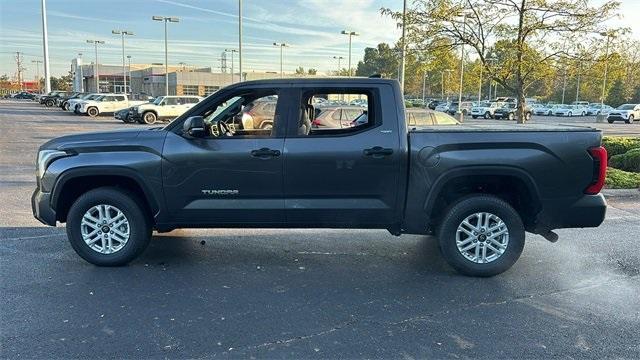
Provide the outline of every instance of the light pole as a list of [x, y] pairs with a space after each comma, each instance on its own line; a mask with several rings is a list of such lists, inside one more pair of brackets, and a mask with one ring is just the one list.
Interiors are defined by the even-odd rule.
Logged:
[[46, 0], [41, 0], [41, 7], [42, 25], [43, 45], [44, 67], [44, 72], [45, 92], [48, 94], [51, 90], [49, 67], [48, 41], [47, 19], [46, 10]]
[[87, 43], [94, 44], [95, 48], [95, 57], [94, 74], [96, 86], [96, 93], [100, 93], [99, 83], [98, 52], [98, 45], [101, 44], [105, 44], [105, 42], [104, 41], [96, 40], [86, 40]]
[[238, 46], [239, 64], [239, 79], [241, 83], [243, 80], [243, 68], [242, 45], [242, 37], [243, 39], [242, 30], [243, 30], [242, 21], [243, 16], [242, 13], [242, 0], [239, 0], [238, 5], [238, 17], [239, 15], [238, 21], [239, 27], [238, 31], [239, 39], [238, 37], [239, 42]]
[[426, 88], [426, 82], [427, 72], [425, 71], [423, 75], [423, 80], [422, 95], [422, 99], [423, 105], [425, 104]]
[[[464, 41], [461, 45], [461, 53], [460, 74], [459, 95], [458, 104], [459, 122], [463, 122], [464, 118], [463, 113], [461, 109], [462, 101], [463, 84], [464, 70]], [[462, 31], [464, 37], [466, 26], [466, 21], [467, 15], [465, 12], [463, 15], [463, 26]]]
[[131, 82], [131, 55], [127, 55], [128, 63], [128, 74], [130, 87], [132, 87]]
[[168, 50], [167, 27], [167, 23], [170, 22], [177, 23], [181, 20], [177, 17], [153, 16], [152, 15], [152, 20], [157, 21], [164, 21], [165, 49], [165, 95], [169, 95], [168, 76]]
[[133, 32], [126, 30], [112, 30], [112, 34], [117, 35], [121, 35], [122, 42], [122, 66], [123, 80], [124, 86], [123, 93], [126, 94], [127, 92], [126, 65], [125, 64], [125, 36], [133, 36], [134, 34]]
[[84, 93], [84, 81], [83, 70], [82, 53], [78, 53], [78, 57], [81, 59], [80, 66], [78, 66], [78, 71], [80, 72], [79, 76], [80, 80], [80, 92]]
[[274, 42], [273, 45], [280, 48], [280, 71], [281, 79], [283, 76], [283, 50], [285, 47], [289, 47], [289, 45], [285, 43], [280, 43]]
[[399, 74], [400, 74], [400, 86], [402, 94], [404, 95], [405, 76], [406, 54], [406, 16], [407, 0], [404, 0], [403, 3], [402, 27], [402, 34], [401, 63], [400, 67], [401, 67]]
[[446, 99], [445, 98], [445, 81], [444, 74], [447, 73], [447, 77], [449, 73], [453, 71], [450, 69], [446, 69], [442, 71], [441, 81], [442, 91], [442, 100]]
[[602, 110], [604, 105], [604, 101], [606, 92], [606, 87], [608, 72], [608, 61], [609, 53], [610, 39], [615, 37], [615, 31], [610, 31], [608, 32], [601, 32], [600, 35], [606, 37], [606, 42], [605, 63], [605, 67], [603, 83], [601, 101], [601, 110], [599, 115], [598, 113], [597, 122], [604, 122], [604, 117], [602, 114]]
[[[223, 50], [226, 52], [230, 52], [231, 54], [231, 83], [234, 83], [234, 53], [238, 52], [238, 50], [232, 49], [227, 49]], [[240, 79], [242, 79], [242, 75], [240, 75]]]
[[341, 33], [341, 34], [350, 36], [349, 37], [349, 46], [348, 65], [349, 69], [348, 70], [349, 77], [353, 76], [352, 75], [351, 63], [352, 55], [352, 37], [355, 36], [359, 36], [360, 34], [354, 31], [344, 30]]
[[340, 75], [341, 67], [341, 60], [345, 58], [341, 56], [333, 56], [333, 59], [337, 59], [338, 61], [338, 70], [337, 75]]
[[[491, 98], [491, 90], [493, 81], [490, 77], [489, 79], [489, 86], [488, 99], [490, 102]], [[485, 61], [488, 63], [494, 63], [492, 62], [499, 60], [495, 57], [490, 57]], [[482, 86], [482, 81], [480, 82], [480, 86]], [[480, 78], [482, 79], [482, 77]], [[480, 102], [480, 99], [479, 100]]]
[[40, 64], [44, 63], [43, 62], [42, 60], [32, 60], [31, 62], [36, 64], [36, 76], [38, 87], [38, 92], [41, 93], [40, 78]]

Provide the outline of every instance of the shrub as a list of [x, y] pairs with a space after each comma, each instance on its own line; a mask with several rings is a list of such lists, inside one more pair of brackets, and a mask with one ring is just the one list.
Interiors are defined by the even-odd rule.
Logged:
[[640, 188], [640, 174], [628, 172], [620, 170], [613, 168], [607, 168], [607, 174], [605, 184], [605, 188], [616, 189], [623, 189]]
[[628, 151], [624, 154], [614, 155], [609, 160], [609, 164], [611, 167], [626, 171], [640, 173], [640, 148], [636, 148]]
[[603, 145], [606, 149], [609, 157], [617, 155], [624, 154], [630, 150], [636, 148], [640, 148], [640, 138], [624, 137], [603, 137]]

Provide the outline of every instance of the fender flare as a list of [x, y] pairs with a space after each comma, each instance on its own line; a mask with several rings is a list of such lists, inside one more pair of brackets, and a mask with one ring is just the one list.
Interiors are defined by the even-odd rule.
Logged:
[[159, 203], [160, 199], [156, 199], [142, 177], [135, 170], [120, 166], [110, 166], [98, 165], [79, 168], [71, 169], [65, 171], [59, 175], [53, 187], [51, 196], [50, 205], [53, 209], [57, 209], [59, 202], [61, 193], [67, 183], [71, 180], [81, 177], [85, 177], [96, 176], [97, 174], [104, 175], [125, 177], [135, 182], [140, 187], [154, 218], [160, 210]]
[[541, 197], [535, 182], [529, 173], [519, 168], [512, 166], [465, 166], [467, 167], [454, 168], [444, 173], [435, 180], [425, 200], [424, 209], [430, 219], [433, 207], [442, 190], [451, 180], [462, 177], [483, 175], [492, 176], [508, 176], [517, 178], [523, 182], [536, 203], [537, 206], [541, 206]]

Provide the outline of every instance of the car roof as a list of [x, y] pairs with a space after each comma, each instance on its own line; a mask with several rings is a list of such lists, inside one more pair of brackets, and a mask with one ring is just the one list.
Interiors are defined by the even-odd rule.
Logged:
[[315, 78], [293, 78], [273, 79], [253, 80], [237, 83], [229, 87], [235, 87], [257, 85], [267, 85], [271, 84], [276, 85], [299, 84], [325, 84], [329, 85], [334, 84], [398, 84], [397, 80], [393, 79], [372, 78], [358, 77], [319, 77]]

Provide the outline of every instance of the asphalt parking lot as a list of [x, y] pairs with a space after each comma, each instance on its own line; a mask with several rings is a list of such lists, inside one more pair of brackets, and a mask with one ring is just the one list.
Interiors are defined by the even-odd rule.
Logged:
[[[144, 254], [127, 268], [99, 268], [82, 261], [68, 245], [63, 227], [44, 227], [32, 217], [29, 200], [35, 185], [34, 164], [37, 147], [50, 138], [70, 133], [104, 130], [128, 126], [109, 117], [90, 118], [45, 108], [33, 102], [0, 102], [0, 358], [444, 358], [640, 358], [640, 253], [637, 249], [640, 232], [640, 195], [610, 197], [606, 222], [597, 229], [559, 230], [560, 242], [553, 244], [538, 236], [528, 234], [524, 254], [510, 271], [490, 279], [468, 278], [457, 274], [440, 259], [434, 238], [423, 236], [393, 237], [384, 231], [306, 229], [302, 230], [181, 230], [156, 236]], [[602, 128], [607, 134], [640, 134], [640, 124], [592, 124], [586, 118], [580, 121]], [[533, 120], [551, 122], [552, 117]]]

